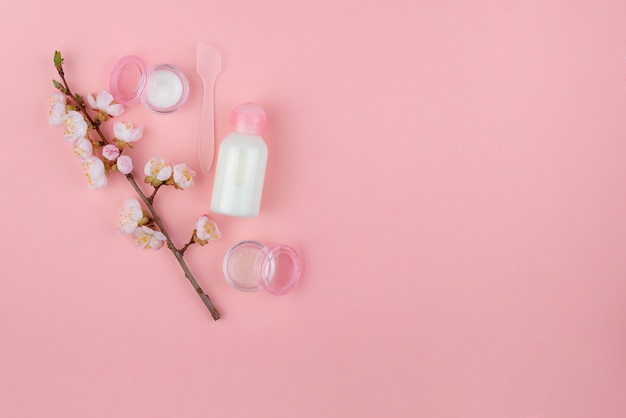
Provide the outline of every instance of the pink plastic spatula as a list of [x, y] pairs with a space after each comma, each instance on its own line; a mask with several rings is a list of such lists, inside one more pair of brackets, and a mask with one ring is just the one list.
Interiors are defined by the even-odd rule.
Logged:
[[203, 43], [199, 43], [197, 50], [197, 72], [200, 76], [203, 82], [204, 87], [198, 143], [198, 147], [200, 166], [203, 172], [207, 172], [211, 169], [214, 157], [215, 139], [214, 116], [214, 91], [215, 81], [221, 69], [221, 57], [219, 51]]

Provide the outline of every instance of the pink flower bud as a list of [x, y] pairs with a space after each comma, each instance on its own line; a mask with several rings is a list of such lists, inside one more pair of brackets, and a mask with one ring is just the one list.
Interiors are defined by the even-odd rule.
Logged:
[[117, 146], [110, 144], [108, 144], [103, 147], [102, 153], [103, 157], [110, 161], [114, 162], [119, 156], [120, 155], [120, 151]]
[[133, 168], [133, 163], [131, 157], [130, 157], [126, 155], [122, 155], [118, 157], [117, 162], [117, 168], [120, 173], [125, 174], [129, 174], [132, 172]]

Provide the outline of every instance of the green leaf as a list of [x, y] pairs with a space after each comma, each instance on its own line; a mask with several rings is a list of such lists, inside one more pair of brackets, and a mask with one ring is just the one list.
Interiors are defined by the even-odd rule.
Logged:
[[61, 55], [61, 52], [59, 51], [55, 51], [54, 56], [54, 64], [57, 69], [60, 69], [62, 66], [64, 60]]
[[62, 93], [65, 94], [67, 93], [65, 88], [61, 83], [56, 80], [53, 80], [53, 83], [54, 87]]

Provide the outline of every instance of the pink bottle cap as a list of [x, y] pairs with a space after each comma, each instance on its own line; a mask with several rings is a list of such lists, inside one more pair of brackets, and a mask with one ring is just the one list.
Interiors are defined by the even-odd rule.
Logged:
[[269, 248], [256, 241], [243, 241], [232, 246], [224, 258], [223, 269], [227, 281], [235, 288], [242, 291], [251, 292], [262, 289], [273, 295], [283, 295], [292, 290], [300, 279], [302, 267], [300, 257], [294, 249], [286, 245], [277, 245]]
[[232, 130], [239, 133], [257, 135], [261, 135], [265, 128], [267, 120], [265, 113], [261, 106], [253, 103], [244, 103], [239, 105], [232, 111], [230, 121]]

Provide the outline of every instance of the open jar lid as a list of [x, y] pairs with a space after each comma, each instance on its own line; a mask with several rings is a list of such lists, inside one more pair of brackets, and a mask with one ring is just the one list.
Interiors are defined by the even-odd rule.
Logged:
[[286, 245], [279, 245], [268, 247], [256, 241], [243, 241], [232, 246], [224, 257], [223, 268], [226, 279], [233, 287], [241, 291], [251, 292], [262, 289], [274, 295], [284, 295], [293, 289], [301, 277], [301, 260], [296, 250]]
[[142, 57], [134, 55], [128, 55], [123, 57], [116, 63], [111, 72], [109, 82], [109, 86], [112, 94], [118, 102], [125, 105], [134, 103], [141, 99], [145, 93], [148, 81], [151, 77], [152, 67], [149, 61]]

